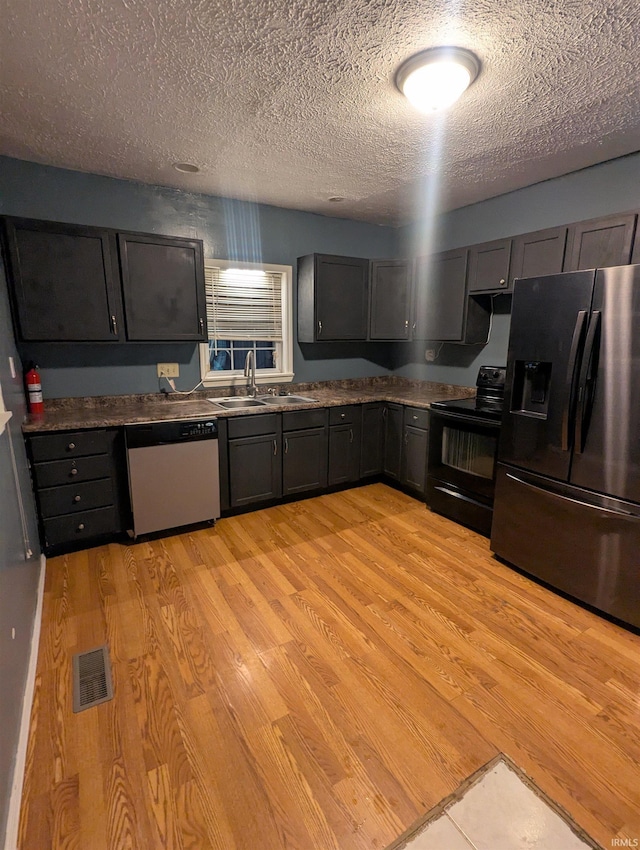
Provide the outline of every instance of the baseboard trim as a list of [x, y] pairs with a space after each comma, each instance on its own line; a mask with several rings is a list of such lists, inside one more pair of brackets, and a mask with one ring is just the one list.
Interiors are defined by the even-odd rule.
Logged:
[[27, 751], [30, 720], [35, 684], [42, 616], [46, 562], [45, 556], [41, 555], [35, 615], [32, 632], [28, 667], [22, 706], [19, 736], [14, 769], [5, 836], [4, 850], [16, 850], [18, 837], [19, 821]]

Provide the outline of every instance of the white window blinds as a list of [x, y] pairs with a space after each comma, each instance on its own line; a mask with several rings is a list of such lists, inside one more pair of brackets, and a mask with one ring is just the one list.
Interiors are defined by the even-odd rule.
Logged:
[[205, 266], [205, 281], [208, 333], [210, 340], [259, 340], [282, 341], [282, 274], [278, 272], [236, 268], [224, 269], [213, 266]]

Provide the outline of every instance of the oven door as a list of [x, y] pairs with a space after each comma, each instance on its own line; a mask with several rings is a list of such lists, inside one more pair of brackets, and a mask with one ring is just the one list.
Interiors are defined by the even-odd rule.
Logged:
[[473, 528], [489, 536], [491, 525], [496, 463], [500, 426], [499, 422], [432, 409], [430, 415], [430, 426], [427, 489], [427, 504], [435, 511]]

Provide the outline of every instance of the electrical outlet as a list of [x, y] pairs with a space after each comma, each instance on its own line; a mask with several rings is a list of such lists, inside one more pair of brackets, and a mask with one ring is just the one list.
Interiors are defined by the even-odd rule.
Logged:
[[425, 359], [427, 362], [431, 362], [435, 361], [436, 357], [436, 350], [434, 349], [426, 349], [425, 352]]
[[157, 363], [157, 373], [158, 377], [175, 378], [179, 377], [179, 363]]

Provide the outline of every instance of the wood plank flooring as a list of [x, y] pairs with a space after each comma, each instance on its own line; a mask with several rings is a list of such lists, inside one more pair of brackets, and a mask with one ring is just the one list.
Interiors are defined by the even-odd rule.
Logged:
[[[422, 504], [380, 483], [219, 521], [216, 527], [129, 546], [113, 544], [48, 561], [43, 620], [20, 828], [21, 850], [164, 848], [192, 850], [381, 850], [500, 750], [508, 755], [605, 848], [616, 838], [640, 839], [640, 638], [542, 588], [492, 558], [487, 539], [429, 512]], [[72, 711], [71, 656], [108, 642], [114, 681], [114, 700], [74, 715]]]

